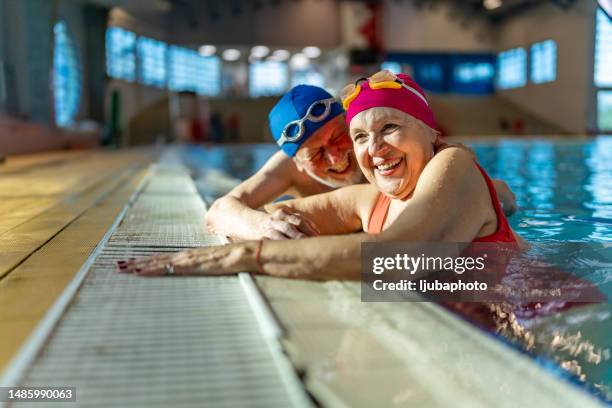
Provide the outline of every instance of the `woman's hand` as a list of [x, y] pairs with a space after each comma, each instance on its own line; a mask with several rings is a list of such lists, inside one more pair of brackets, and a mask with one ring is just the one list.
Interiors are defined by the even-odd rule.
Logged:
[[320, 233], [315, 224], [302, 214], [295, 211], [288, 207], [282, 207], [275, 210], [270, 216], [268, 220], [263, 226], [262, 238], [271, 240], [298, 239], [314, 236], [318, 236]]
[[248, 241], [225, 245], [204, 247], [178, 253], [158, 255], [144, 258], [131, 259], [127, 261], [119, 261], [117, 265], [120, 273], [132, 273], [139, 276], [202, 275], [213, 276], [234, 274], [238, 272], [253, 270], [257, 268], [255, 261], [257, 242]]

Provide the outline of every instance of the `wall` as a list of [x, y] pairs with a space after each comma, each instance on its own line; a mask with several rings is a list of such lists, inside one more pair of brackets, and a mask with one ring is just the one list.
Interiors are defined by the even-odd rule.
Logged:
[[[124, 81], [111, 79], [108, 83], [105, 97], [106, 117], [110, 119], [110, 105], [111, 95], [113, 91], [118, 91], [120, 96], [120, 121], [119, 126], [121, 130], [121, 145], [127, 145], [131, 144], [130, 129], [129, 123], [141, 112], [167, 98], [168, 94], [166, 90], [153, 87], [143, 86], [136, 83], [129, 83]], [[154, 141], [156, 135], [151, 135], [151, 141]]]
[[176, 11], [171, 15], [169, 25], [172, 36], [170, 42], [199, 45], [207, 43], [221, 45], [247, 45], [264, 44], [272, 46], [302, 47], [306, 45], [312, 45], [324, 48], [333, 48], [340, 45], [338, 2], [334, 0], [300, 0], [302, 1], [263, 2], [260, 10], [254, 11], [249, 2], [242, 2], [242, 14], [233, 15], [229, 4], [219, 10], [219, 21], [212, 21], [206, 9], [210, 2], [197, 2], [193, 20], [197, 27], [191, 27], [185, 15], [190, 11], [180, 10]]
[[8, 109], [8, 99], [6, 79], [6, 26], [4, 12], [4, 4], [5, 0], [0, 0], [0, 114], [7, 113]]
[[6, 0], [2, 3], [4, 14], [4, 21], [2, 21], [2, 26], [5, 36], [5, 59], [6, 65], [5, 70], [8, 98], [8, 111], [12, 114], [25, 117], [29, 116], [29, 106], [30, 100], [29, 91], [29, 80], [28, 75], [25, 75], [27, 64], [27, 51], [25, 25], [25, 14], [24, 3], [18, 0]]
[[462, 12], [458, 7], [447, 4], [435, 3], [421, 7], [415, 7], [412, 1], [406, 1], [384, 0], [382, 34], [385, 48], [390, 51], [433, 51], [474, 52], [490, 51], [494, 50], [494, 31], [482, 18], [476, 17], [468, 19], [462, 19]]
[[89, 69], [85, 51], [88, 49], [86, 40], [87, 30], [83, 15], [84, 0], [63, 0], [55, 2], [46, 0], [4, 0], [0, 5], [1, 10], [0, 17], [2, 36], [2, 52], [0, 58], [6, 61], [7, 90], [8, 98], [6, 112], [29, 120], [50, 124], [54, 124], [53, 111], [53, 95], [51, 87], [52, 82], [53, 40], [53, 25], [60, 19], [66, 22], [77, 48], [77, 53], [82, 70], [82, 89], [81, 102], [77, 120], [89, 117], [90, 107], [86, 96]]
[[593, 42], [596, 2], [588, 0], [579, 0], [570, 10], [564, 11], [552, 4], [543, 5], [506, 22], [499, 29], [497, 48], [500, 51], [520, 46], [525, 47], [528, 53], [532, 43], [552, 38], [557, 44], [557, 81], [537, 85], [530, 82], [523, 88], [499, 91], [497, 95], [545, 120], [556, 123], [562, 128], [571, 133], [583, 133], [590, 127], [588, 114], [589, 106], [592, 111], [593, 53], [594, 44]]

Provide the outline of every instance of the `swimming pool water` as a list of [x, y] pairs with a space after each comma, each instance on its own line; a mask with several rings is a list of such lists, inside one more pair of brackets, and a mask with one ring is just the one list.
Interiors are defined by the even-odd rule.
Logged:
[[[556, 254], [557, 264], [562, 266], [572, 262], [589, 273], [593, 282], [607, 288], [604, 292], [611, 299], [610, 284], [612, 280], [612, 248], [601, 244], [612, 244], [612, 137], [603, 136], [589, 139], [538, 139], [512, 138], [460, 140], [475, 151], [480, 163], [491, 177], [504, 179], [516, 195], [518, 210], [509, 220], [512, 228], [534, 245], [534, 250], [549, 251], [547, 245], [566, 242], [599, 244], [595, 249], [587, 246], [574, 253], [563, 252]], [[526, 322], [524, 327], [536, 336], [536, 347], [530, 351], [541, 364], [548, 367], [555, 361], [574, 374], [574, 381], [585, 386], [605, 400], [612, 401], [612, 304], [608, 303], [576, 307], [551, 315], [534, 318]], [[192, 167], [201, 170], [203, 174], [212, 169], [228, 176], [243, 180], [260, 168], [277, 149], [273, 144], [225, 145], [206, 148], [193, 148], [185, 151], [185, 157]], [[217, 190], [213, 196], [225, 193]]]
[[519, 210], [509, 220], [514, 229], [531, 242], [551, 241], [576, 242], [612, 242], [612, 137], [600, 137], [584, 141], [535, 139], [528, 141], [517, 139], [504, 139], [493, 142], [476, 142], [468, 143], [476, 152], [480, 162], [492, 177], [504, 179], [516, 194]]
[[[505, 180], [517, 196], [518, 212], [509, 219], [512, 227], [530, 242], [612, 242], [612, 137], [604, 136], [591, 139], [513, 139], [507, 138], [479, 140], [461, 140], [475, 151], [481, 164], [491, 177]], [[221, 170], [229, 176], [244, 180], [260, 168], [278, 148], [272, 144], [251, 144], [247, 145], [222, 145], [213, 147], [188, 149], [187, 160], [196, 168]]]

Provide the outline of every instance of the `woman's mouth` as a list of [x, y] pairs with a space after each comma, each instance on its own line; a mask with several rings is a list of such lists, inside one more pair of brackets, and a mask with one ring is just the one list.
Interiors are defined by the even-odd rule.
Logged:
[[404, 159], [402, 158], [398, 158], [394, 159], [386, 160], [374, 166], [377, 173], [383, 176], [387, 176], [391, 174], [400, 166]]

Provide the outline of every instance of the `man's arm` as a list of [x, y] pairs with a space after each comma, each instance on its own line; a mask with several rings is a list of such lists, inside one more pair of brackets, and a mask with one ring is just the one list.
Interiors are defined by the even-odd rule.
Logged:
[[506, 182], [500, 179], [493, 179], [492, 181], [493, 183], [504, 212], [506, 216], [511, 216], [516, 212], [517, 208], [516, 197]]
[[271, 216], [265, 212], [257, 209], [283, 195], [291, 186], [298, 171], [291, 158], [279, 151], [272, 156], [258, 172], [243, 182], [226, 195], [220, 198], [213, 203], [206, 216], [206, 225], [209, 231], [236, 239], [261, 239], [269, 232]]

